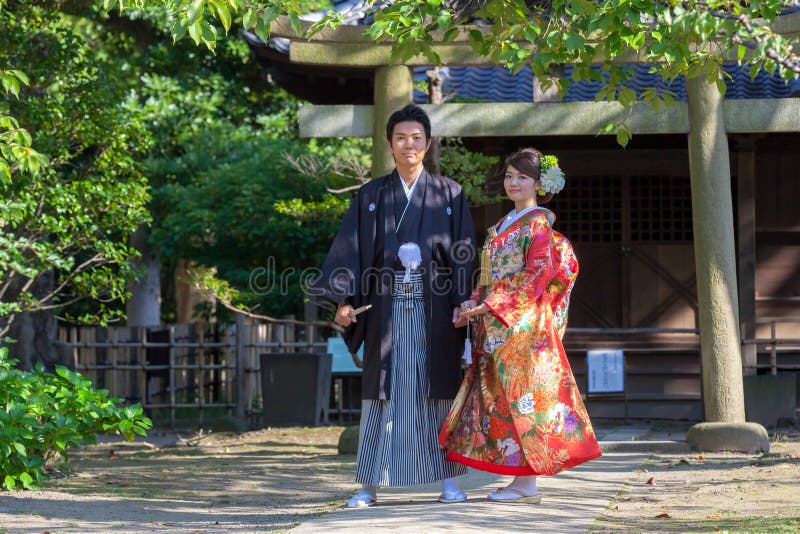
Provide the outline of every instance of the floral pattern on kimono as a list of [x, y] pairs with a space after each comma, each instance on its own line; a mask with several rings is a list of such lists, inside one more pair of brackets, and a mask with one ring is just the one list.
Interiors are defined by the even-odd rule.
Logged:
[[548, 210], [540, 208], [524, 216], [498, 235], [495, 227], [491, 227], [485, 246], [489, 248], [491, 260], [491, 280], [486, 288], [477, 288], [471, 297], [492, 310], [473, 321], [473, 359], [439, 437], [441, 446], [449, 451], [447, 458], [481, 470], [508, 475], [552, 475], [600, 456], [601, 452], [562, 344], [565, 328], [570, 294], [579, 270], [577, 260], [568, 239], [551, 228], [555, 216]]

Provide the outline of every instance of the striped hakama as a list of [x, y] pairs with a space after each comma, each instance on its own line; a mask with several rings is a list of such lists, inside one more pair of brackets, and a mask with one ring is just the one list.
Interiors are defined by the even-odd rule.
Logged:
[[363, 400], [357, 459], [356, 483], [378, 486], [403, 486], [429, 483], [464, 474], [467, 469], [461, 464], [445, 461], [445, 452], [439, 446], [438, 435], [452, 404], [452, 399], [429, 399], [426, 364], [426, 330], [423, 294], [423, 279], [421, 273], [412, 273], [410, 283], [403, 283], [404, 272], [396, 273], [393, 291], [392, 318], [392, 352], [389, 400]]

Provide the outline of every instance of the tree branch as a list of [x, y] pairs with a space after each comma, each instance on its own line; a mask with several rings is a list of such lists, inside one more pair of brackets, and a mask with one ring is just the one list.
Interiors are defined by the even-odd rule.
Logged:
[[208, 298], [212, 298], [216, 300], [226, 308], [231, 311], [238, 314], [255, 319], [277, 324], [284, 324], [305, 325], [322, 326], [331, 328], [340, 333], [344, 333], [344, 328], [336, 323], [325, 321], [302, 321], [294, 319], [281, 319], [250, 312], [237, 307], [227, 300], [207, 289], [198, 287], [199, 291]]
[[[697, 5], [712, 16], [716, 18], [727, 20], [736, 20], [752, 37], [752, 41], [744, 40], [738, 35], [731, 36], [731, 41], [742, 45], [754, 51], [763, 41], [763, 37], [754, 29], [748, 16], [744, 14], [739, 14], [729, 13], [713, 9], [706, 3], [700, 1]], [[789, 57], [781, 57], [774, 48], [768, 48], [766, 51], [768, 57], [785, 68], [797, 74], [800, 74], [800, 59], [797, 59], [797, 55], [790, 52]], [[688, 9], [689, 2], [683, 2]]]
[[[362, 166], [356, 161], [345, 159], [341, 161], [325, 162], [320, 158], [309, 155], [302, 155], [296, 158], [287, 153], [282, 153], [284, 157], [297, 172], [322, 182], [325, 186], [327, 192], [334, 194], [341, 194], [359, 189], [362, 185], [370, 180], [369, 169]], [[342, 188], [332, 188], [325, 177], [329, 172], [343, 178], [357, 180], [357, 184]]]

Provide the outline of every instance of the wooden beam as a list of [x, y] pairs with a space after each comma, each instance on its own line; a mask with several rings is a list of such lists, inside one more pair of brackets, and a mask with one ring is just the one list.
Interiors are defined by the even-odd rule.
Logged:
[[[281, 16], [270, 25], [270, 37], [280, 37], [287, 38], [293, 41], [311, 41], [333, 43], [358, 43], [375, 45], [376, 43], [370, 39], [366, 32], [369, 26], [363, 25], [342, 25], [336, 28], [324, 28], [311, 38], [302, 36], [314, 23], [307, 21], [301, 21], [301, 36], [295, 32], [287, 16]], [[774, 31], [787, 37], [795, 36], [800, 34], [800, 11], [777, 17], [771, 26]], [[483, 25], [462, 25], [462, 30], [452, 42], [468, 42], [468, 31], [476, 30], [486, 35], [491, 33], [490, 27]], [[444, 32], [432, 32], [433, 41], [441, 41]]]
[[800, 35], [800, 12], [795, 12], [793, 13], [777, 17], [772, 25], [772, 30], [786, 37], [795, 37]]
[[[398, 64], [398, 61], [392, 58], [393, 41], [376, 42], [371, 40], [366, 33], [368, 26], [356, 25], [342, 25], [334, 29], [326, 27], [311, 38], [300, 36], [292, 29], [288, 17], [283, 16], [271, 24], [270, 33], [271, 37], [283, 37], [291, 40], [290, 53], [290, 60], [297, 64], [351, 66], [365, 67]], [[469, 42], [467, 36], [469, 31], [476, 30], [486, 35], [491, 32], [490, 27], [466, 25], [453, 41], [446, 43], [440, 42], [443, 36], [442, 32], [435, 32], [431, 35], [434, 41], [433, 49], [440, 57], [442, 65], [466, 65], [481, 66], [498, 64], [487, 57], [475, 52]], [[778, 17], [772, 26], [775, 31], [787, 38], [796, 38], [800, 33], [800, 12]], [[640, 63], [638, 50], [631, 49], [614, 59], [614, 64]], [[424, 56], [418, 56], [402, 62], [410, 66], [427, 66], [432, 64], [431, 60]], [[305, 32], [312, 26], [312, 22], [302, 22], [301, 34]], [[728, 61], [738, 61], [735, 51], [731, 51]], [[600, 54], [593, 62], [599, 64], [605, 62], [604, 57]], [[525, 41], [517, 41], [520, 46], [530, 48], [530, 43]], [[800, 53], [800, 43], [795, 49]]]
[[[599, 129], [607, 124], [625, 120], [633, 134], [687, 134], [689, 130], [687, 103], [679, 102], [665, 110], [655, 111], [647, 104], [637, 104], [628, 112], [617, 102], [568, 102], [564, 103], [458, 103], [420, 106], [430, 114], [433, 127], [432, 135], [446, 137], [479, 137], [597, 135]], [[725, 129], [727, 133], [800, 132], [800, 98], [724, 100]], [[370, 137], [373, 132], [373, 106], [320, 106], [308, 105], [301, 107], [299, 117], [301, 137]]]
[[373, 105], [302, 105], [299, 109], [299, 135], [303, 138], [353, 137], [371, 137], [373, 132]]
[[[392, 57], [392, 43], [356, 42], [326, 42], [304, 41], [291, 41], [290, 52], [290, 59], [292, 63], [311, 65], [332, 65], [354, 67], [364, 67], [399, 64], [398, 60]], [[432, 49], [440, 57], [440, 65], [455, 66], [494, 66], [499, 64], [490, 57], [476, 53], [469, 42], [463, 41], [433, 44]], [[639, 55], [635, 50], [631, 49], [615, 58], [614, 63], [620, 64], [639, 63]], [[419, 55], [402, 61], [403, 64], [410, 66], [430, 66], [433, 62], [427, 56]], [[592, 63], [601, 64], [605, 62], [599, 55]], [[530, 48], [530, 44], [526, 42], [519, 45]]]

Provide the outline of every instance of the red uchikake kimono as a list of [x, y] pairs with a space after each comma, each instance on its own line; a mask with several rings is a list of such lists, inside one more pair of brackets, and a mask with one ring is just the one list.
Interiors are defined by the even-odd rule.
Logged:
[[562, 344], [570, 293], [578, 273], [578, 263], [568, 239], [551, 228], [555, 217], [548, 209], [536, 208], [498, 235], [497, 226], [491, 227], [485, 245], [490, 253], [491, 279], [487, 287], [478, 287], [471, 298], [487, 305], [491, 311], [473, 320], [473, 359], [439, 437], [440, 445], [448, 451], [447, 459], [481, 470], [504, 475], [552, 475], [599, 457], [601, 452]]

